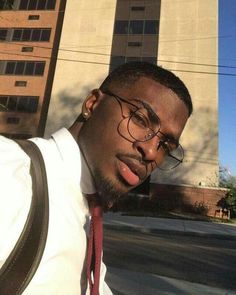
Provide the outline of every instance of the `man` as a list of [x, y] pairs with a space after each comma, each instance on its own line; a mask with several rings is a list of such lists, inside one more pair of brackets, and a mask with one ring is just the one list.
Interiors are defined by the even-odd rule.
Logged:
[[[81, 114], [69, 130], [63, 129], [53, 134], [51, 140], [46, 140], [38, 138], [32, 139], [39, 147], [43, 155], [46, 167], [48, 181], [50, 214], [48, 237], [42, 260], [32, 280], [23, 294], [67, 294], [89, 294], [85, 272], [86, 242], [86, 233], [88, 236], [89, 211], [96, 202], [106, 207], [119, 197], [144, 181], [155, 168], [175, 168], [183, 159], [183, 151], [179, 142], [179, 138], [192, 111], [192, 103], [189, 93], [182, 81], [173, 74], [161, 68], [147, 63], [136, 62], [121, 66], [109, 75], [98, 89], [93, 90], [84, 102]], [[2, 137], [0, 143], [0, 167], [1, 190], [0, 235], [5, 238], [0, 240], [0, 266], [4, 263], [23, 227], [29, 208], [31, 197], [31, 179], [29, 173], [29, 159], [16, 143]], [[102, 264], [100, 280], [100, 294], [112, 294], [104, 282], [105, 266]]]

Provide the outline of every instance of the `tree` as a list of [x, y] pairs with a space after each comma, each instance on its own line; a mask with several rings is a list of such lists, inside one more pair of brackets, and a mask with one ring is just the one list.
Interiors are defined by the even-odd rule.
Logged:
[[229, 191], [227, 194], [227, 195], [224, 200], [225, 202], [225, 207], [228, 209], [230, 209], [231, 215], [231, 217], [235, 217], [236, 215], [236, 176], [233, 176], [228, 169], [224, 167], [220, 167], [220, 186], [229, 189]]

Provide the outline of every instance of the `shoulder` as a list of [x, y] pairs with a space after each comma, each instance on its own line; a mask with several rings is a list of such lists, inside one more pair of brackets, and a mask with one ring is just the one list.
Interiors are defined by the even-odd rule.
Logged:
[[10, 159], [13, 160], [11, 159], [23, 158], [26, 156], [25, 154], [18, 144], [13, 140], [0, 135], [0, 158], [1, 164], [4, 160], [7, 161]]
[[29, 210], [32, 195], [31, 186], [30, 165], [30, 159], [15, 141], [6, 138], [0, 135], [0, 191], [1, 189], [0, 198], [0, 236], [5, 238], [0, 240], [0, 264], [2, 259], [8, 251], [13, 246], [23, 227]]
[[13, 140], [0, 136], [0, 168], [1, 166], [0, 173], [1, 177], [0, 180], [3, 185], [3, 179], [10, 178], [11, 176], [13, 180], [15, 178], [14, 176], [18, 177], [17, 176], [21, 170], [24, 170], [28, 172], [30, 163], [30, 159], [29, 158], [17, 143]]
[[[15, 200], [16, 201], [22, 199], [25, 191], [31, 189], [30, 164], [30, 159], [28, 156], [20, 147], [15, 141], [0, 136], [0, 189], [1, 189], [0, 200], [4, 200], [4, 203], [11, 199], [11, 201]], [[15, 207], [13, 202], [11, 207]], [[0, 208], [3, 204], [2, 202]]]

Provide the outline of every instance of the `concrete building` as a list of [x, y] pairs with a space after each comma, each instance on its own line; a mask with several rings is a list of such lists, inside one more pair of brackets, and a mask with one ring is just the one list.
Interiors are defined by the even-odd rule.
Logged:
[[[61, 126], [69, 126], [80, 112], [81, 104], [91, 89], [98, 87], [110, 70], [121, 63], [133, 60], [144, 60], [155, 63], [171, 70], [181, 78], [187, 85], [193, 98], [194, 112], [181, 139], [185, 152], [184, 163], [173, 171], [167, 173], [158, 171], [151, 176], [152, 192], [156, 191], [156, 184], [201, 188], [216, 186], [218, 182], [218, 78], [217, 72], [218, 56], [218, 0], [198, 0], [185, 1], [173, 0], [81, 0], [55, 1], [51, 0], [43, 1], [17, 0], [15, 1], [1, 1], [0, 3], [14, 3], [14, 9], [8, 9], [1, 7], [0, 22], [1, 26], [0, 30], [1, 34], [21, 34], [14, 31], [27, 28], [31, 30], [39, 29], [42, 34], [48, 35], [50, 30], [50, 39], [34, 41], [30, 40], [18, 42], [14, 38], [4, 37], [0, 45], [1, 72], [0, 101], [2, 108], [0, 115], [0, 132], [10, 134], [24, 133], [34, 135], [43, 133], [48, 105], [50, 99], [45, 135], [47, 136]], [[18, 75], [16, 69], [24, 66], [18, 60], [24, 61], [26, 68], [31, 60], [41, 67], [41, 75], [33, 76]], [[21, 96], [35, 97], [26, 99], [34, 104], [30, 112], [22, 112], [19, 107], [9, 111], [9, 103], [11, 94], [17, 102], [24, 100]], [[7, 65], [12, 59], [15, 64], [15, 72], [10, 74], [3, 70], [4, 66], [13, 67], [13, 63]], [[49, 3], [50, 9], [38, 10], [43, 3]], [[29, 11], [31, 3], [37, 2], [38, 7]], [[27, 2], [27, 9], [21, 11], [20, 6]], [[58, 56], [55, 69], [57, 50]], [[27, 119], [31, 124], [26, 124]]]

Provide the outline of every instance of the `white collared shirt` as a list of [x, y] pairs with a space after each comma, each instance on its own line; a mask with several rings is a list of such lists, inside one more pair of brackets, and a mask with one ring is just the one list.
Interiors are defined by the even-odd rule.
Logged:
[[[40, 138], [31, 139], [39, 146], [44, 158], [47, 174], [49, 197], [49, 222], [48, 235], [45, 249], [39, 266], [33, 278], [24, 292], [24, 295], [43, 295], [47, 294], [54, 295], [70, 295], [89, 294], [89, 290], [86, 294], [87, 282], [85, 271], [85, 262], [89, 221], [89, 213], [87, 201], [82, 194], [81, 187], [84, 193], [90, 194], [95, 192], [95, 188], [93, 184], [93, 180], [85, 163], [81, 155], [79, 148], [69, 131], [64, 128], [54, 134], [51, 139], [47, 140]], [[32, 193], [31, 186], [31, 177], [29, 173], [30, 161], [28, 157], [15, 142], [0, 136], [0, 186], [1, 192], [0, 197], [1, 201], [0, 212], [0, 237], [5, 237], [0, 239], [0, 267], [1, 267], [13, 248], [24, 226], [30, 206]], [[100, 285], [100, 295], [108, 295], [112, 294], [104, 281], [106, 269], [103, 263], [101, 270]]]

